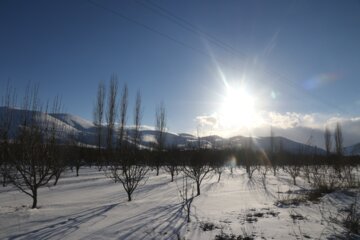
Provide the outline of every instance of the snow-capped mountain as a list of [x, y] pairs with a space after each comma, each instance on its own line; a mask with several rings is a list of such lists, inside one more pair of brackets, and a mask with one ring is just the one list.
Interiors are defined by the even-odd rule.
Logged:
[[72, 127], [78, 130], [86, 131], [95, 127], [93, 123], [78, 116], [73, 115], [69, 114], [59, 113], [57, 114], [49, 114], [49, 115]]
[[[176, 147], [186, 149], [197, 148], [199, 145], [204, 148], [213, 148], [220, 149], [232, 147], [247, 147], [251, 145], [252, 149], [263, 150], [269, 150], [271, 145], [271, 137], [251, 137], [237, 136], [229, 138], [224, 138], [216, 135], [206, 136], [199, 138], [190, 134], [184, 133], [177, 134], [170, 132], [165, 132], [165, 148], [171, 148]], [[93, 123], [78, 116], [69, 114], [48, 114], [41, 112], [36, 112], [35, 120], [39, 123], [43, 122], [54, 123], [57, 129], [66, 134], [59, 135], [59, 138], [66, 138], [67, 135], [74, 134], [78, 136], [76, 140], [87, 145], [96, 145], [96, 129]], [[318, 154], [326, 154], [323, 149], [301, 143], [282, 137], [275, 137], [273, 140], [273, 145], [275, 149], [281, 149], [288, 152], [297, 153], [305, 153], [312, 154], [316, 152]], [[0, 107], [0, 119], [8, 112], [12, 113], [11, 135], [15, 136], [16, 131], [23, 123], [24, 117], [30, 119], [34, 112], [17, 109], [11, 109], [4, 107]], [[144, 148], [151, 148], [155, 146], [158, 132], [150, 128], [141, 127], [141, 146]], [[347, 155], [360, 154], [360, 144], [344, 148], [344, 151]], [[126, 131], [127, 140], [130, 142], [134, 132], [134, 128], [130, 126], [125, 129]], [[60, 139], [64, 141], [67, 139]], [[104, 133], [106, 132], [104, 128]]]

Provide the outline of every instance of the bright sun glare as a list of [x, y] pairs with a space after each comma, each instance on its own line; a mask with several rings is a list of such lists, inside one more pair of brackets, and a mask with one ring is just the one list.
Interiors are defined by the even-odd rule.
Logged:
[[222, 122], [225, 126], [230, 127], [243, 127], [250, 128], [254, 126], [258, 119], [256, 112], [255, 103], [255, 98], [243, 87], [235, 87], [227, 86], [227, 92], [223, 101], [221, 110], [221, 114]]

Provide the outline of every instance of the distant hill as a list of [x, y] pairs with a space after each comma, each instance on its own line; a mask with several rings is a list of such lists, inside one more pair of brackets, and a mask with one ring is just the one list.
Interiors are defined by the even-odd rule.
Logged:
[[354, 155], [360, 155], [360, 143], [357, 143], [357, 144], [350, 146], [344, 148], [344, 154], [349, 156]]
[[[64, 143], [67, 134], [71, 134], [76, 135], [78, 141], [87, 145], [96, 145], [96, 129], [93, 123], [78, 116], [70, 114], [48, 114], [41, 112], [36, 112], [37, 115], [36, 120], [40, 124], [45, 121], [55, 123], [58, 130], [66, 134], [59, 134], [58, 136]], [[214, 135], [201, 137], [200, 139], [188, 133], [181, 133], [179, 134], [168, 132], [165, 135], [165, 148], [171, 148], [176, 147], [186, 149], [196, 148], [200, 145], [205, 148], [213, 148], [220, 149], [232, 147], [247, 147], [250, 143], [250, 137], [236, 136], [229, 138], [225, 138]], [[274, 138], [274, 147], [292, 153], [298, 153], [300, 152], [310, 154], [314, 153], [321, 154], [326, 154], [323, 149], [297, 142], [284, 137], [278, 136]], [[0, 116], [10, 110], [13, 115], [11, 127], [11, 135], [15, 136], [17, 129], [23, 124], [24, 116], [29, 119], [34, 112], [17, 109], [9, 109], [4, 107], [0, 107]], [[143, 127], [141, 130], [141, 146], [144, 148], [150, 148], [155, 147], [158, 131]], [[270, 137], [253, 137], [251, 140], [251, 146], [255, 149], [269, 150], [271, 143]], [[355, 145], [344, 148], [345, 155], [356, 155], [360, 154], [360, 143]], [[126, 134], [128, 142], [131, 142], [134, 130], [133, 127], [126, 127]]]

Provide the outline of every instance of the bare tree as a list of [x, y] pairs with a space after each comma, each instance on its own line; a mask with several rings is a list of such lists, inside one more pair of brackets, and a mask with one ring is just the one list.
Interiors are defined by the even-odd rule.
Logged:
[[216, 161], [213, 165], [212, 163], [214, 171], [218, 176], [218, 178], [217, 182], [219, 183], [221, 179], [222, 174], [225, 168], [222, 162], [220, 161]]
[[330, 156], [331, 152], [332, 144], [331, 136], [331, 132], [328, 126], [326, 126], [324, 136], [325, 143], [325, 147], [327, 155], [328, 156]]
[[259, 171], [261, 175], [262, 184], [263, 184], [265, 191], [267, 188], [266, 180], [267, 178], [267, 174], [270, 169], [270, 167], [268, 163], [266, 161], [265, 163], [264, 161], [263, 166], [259, 166]]
[[10, 150], [10, 141], [11, 137], [10, 135], [10, 131], [12, 127], [13, 113], [13, 107], [15, 107], [16, 101], [16, 95], [15, 90], [11, 87], [8, 81], [5, 91], [4, 95], [1, 100], [2, 109], [0, 109], [0, 169], [2, 177], [2, 183], [5, 188], [7, 181], [7, 174], [11, 171]]
[[29, 93], [29, 87], [26, 92], [23, 103], [24, 115], [22, 119], [23, 124], [18, 131], [18, 134], [15, 143], [14, 157], [11, 159], [14, 161], [15, 171], [8, 175], [12, 184], [22, 192], [32, 197], [33, 201], [32, 208], [36, 208], [37, 204], [38, 188], [45, 185], [51, 180], [55, 173], [54, 170], [55, 152], [51, 150], [54, 149], [56, 144], [56, 140], [53, 132], [54, 128], [49, 127], [50, 124], [48, 115], [41, 113], [41, 109], [38, 97], [38, 86], [34, 86], [32, 90]]
[[[134, 134], [134, 144], [131, 148], [123, 145], [120, 149], [120, 154], [116, 157], [110, 161], [109, 170], [106, 175], [111, 178], [116, 182], [120, 182], [122, 185], [128, 196], [128, 201], [132, 201], [132, 195], [133, 193], [139, 185], [146, 182], [146, 176], [149, 170], [149, 169], [144, 160], [144, 156], [139, 149], [140, 136], [141, 116], [141, 96], [139, 91], [136, 98], [134, 118], [135, 129]], [[126, 106], [121, 111], [120, 115], [126, 116]]]
[[165, 107], [163, 102], [161, 102], [156, 111], [156, 130], [158, 131], [157, 138], [158, 148], [160, 151], [163, 150], [165, 142], [166, 123], [166, 112]]
[[251, 167], [250, 158], [250, 154], [251, 156], [250, 152], [251, 150], [249, 148], [249, 141], [246, 141], [245, 147], [242, 149], [244, 152], [244, 163], [246, 172], [249, 176], [249, 178], [251, 178], [250, 171], [250, 165]]
[[127, 155], [124, 151], [121, 158], [121, 162], [117, 164], [112, 163], [109, 169], [110, 171], [108, 175], [111, 178], [116, 182], [120, 182], [126, 192], [128, 197], [128, 201], [132, 201], [132, 194], [140, 184], [145, 183], [147, 174], [149, 169], [139, 158], [141, 154], [137, 153], [135, 157], [135, 155], [129, 151]]
[[[303, 158], [306, 154], [306, 152], [304, 146], [301, 146], [298, 151], [298, 154], [296, 155], [299, 159], [298, 158], [296, 162], [295, 160], [292, 164], [284, 166], [284, 171], [288, 173], [291, 177], [293, 180], [293, 184], [296, 185], [297, 185], [296, 180], [296, 178], [300, 176], [302, 168], [300, 163], [301, 163]], [[311, 141], [312, 137], [311, 135], [308, 141], [309, 146], [311, 146]]]
[[[164, 168], [166, 172], [170, 173], [171, 178], [171, 182], [175, 181], [174, 180], [175, 173], [177, 172], [178, 168], [178, 159], [179, 151], [175, 148], [177, 147], [173, 147], [165, 156], [166, 156], [166, 160], [164, 162]], [[164, 154], [163, 152], [162, 154]]]
[[107, 125], [107, 148], [110, 153], [112, 151], [115, 122], [116, 116], [116, 100], [118, 88], [118, 84], [116, 75], [112, 75], [111, 77], [109, 89], [108, 102], [106, 115]]
[[336, 156], [338, 161], [334, 164], [334, 168], [339, 178], [343, 179], [342, 172], [343, 169], [345, 169], [345, 166], [343, 166], [340, 160], [342, 159], [343, 153], [343, 139], [341, 126], [339, 122], [336, 125], [334, 135], [335, 142], [335, 146]]
[[81, 167], [84, 163], [84, 152], [85, 148], [86, 148], [82, 142], [83, 138], [83, 134], [72, 131], [69, 135], [69, 141], [68, 146], [70, 149], [68, 156], [71, 160], [70, 166], [71, 168], [75, 167], [76, 174], [77, 178], [79, 175], [79, 171]]
[[97, 164], [100, 171], [102, 168], [102, 159], [101, 161], [102, 155], [102, 140], [103, 136], [102, 131], [104, 115], [104, 111], [105, 91], [105, 86], [103, 82], [100, 82], [98, 86], [97, 97], [96, 103], [94, 107], [94, 113], [93, 111], [94, 119], [94, 124], [96, 128], [96, 133], [98, 152]]
[[118, 133], [119, 133], [118, 138], [118, 148], [121, 149], [124, 147], [125, 129], [127, 117], [128, 99], [128, 89], [127, 84], [124, 84], [121, 95], [120, 108], [119, 117], [120, 117], [119, 121], [120, 123]]
[[308, 164], [307, 163], [303, 165], [302, 168], [303, 175], [305, 179], [306, 179], [309, 184], [311, 183], [311, 181], [312, 167]]
[[200, 149], [198, 150], [202, 149], [201, 136], [201, 127], [202, 126], [198, 125], [196, 130], [197, 138], [197, 149]]
[[278, 166], [277, 165], [276, 156], [275, 141], [275, 137], [273, 129], [273, 127], [271, 127], [270, 130], [270, 145], [269, 156], [268, 156], [270, 160], [272, 167], [274, 176], [276, 176]]
[[[48, 149], [49, 154], [52, 158], [54, 175], [55, 178], [54, 185], [57, 185], [58, 181], [65, 170], [66, 168], [66, 162], [63, 155], [58, 146], [56, 137], [57, 138], [58, 137], [64, 132], [62, 126], [64, 125], [59, 124], [59, 120], [55, 118], [52, 121], [49, 125]], [[61, 100], [57, 95], [54, 99], [53, 104], [50, 115], [55, 115], [60, 112], [61, 112], [62, 107]]]
[[342, 131], [340, 123], [337, 123], [336, 126], [334, 135], [335, 141], [335, 148], [337, 156], [342, 156], [343, 154], [343, 140]]
[[248, 175], [249, 179], [252, 179], [253, 173], [258, 169], [258, 165], [257, 161], [253, 147], [253, 140], [251, 136], [250, 136], [247, 142], [244, 150], [245, 152], [245, 163], [246, 171]]
[[157, 149], [159, 153], [159, 154], [155, 160], [156, 174], [158, 177], [160, 166], [162, 161], [161, 157], [163, 156], [162, 152], [164, 149], [165, 142], [166, 124], [166, 112], [165, 107], [163, 102], [162, 101], [158, 107], [157, 106], [156, 113], [156, 127], [157, 133], [156, 131]]
[[293, 184], [296, 185], [297, 185], [296, 180], [296, 178], [300, 176], [301, 172], [301, 165], [296, 163], [297, 164], [289, 165], [285, 166], [284, 169], [292, 178], [293, 180]]
[[133, 139], [133, 143], [136, 149], [139, 148], [140, 143], [141, 139], [141, 131], [140, 131], [142, 116], [141, 97], [140, 91], [138, 90], [137, 92], [135, 104], [134, 113], [134, 130]]
[[207, 177], [208, 177], [212, 170], [211, 166], [203, 159], [203, 154], [201, 150], [197, 150], [199, 151], [194, 152], [192, 158], [188, 163], [183, 169], [184, 174], [195, 181], [197, 188], [197, 196], [201, 195], [200, 194], [200, 187], [203, 180]]

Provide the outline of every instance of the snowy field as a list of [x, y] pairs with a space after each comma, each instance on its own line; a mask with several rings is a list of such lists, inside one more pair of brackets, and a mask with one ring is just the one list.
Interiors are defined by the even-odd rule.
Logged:
[[201, 190], [201, 195], [195, 198], [193, 202], [191, 215], [191, 223], [186, 223], [186, 214], [182, 208], [179, 190], [182, 185], [182, 177], [179, 175], [174, 182], [170, 182], [170, 175], [162, 173], [157, 177], [152, 171], [146, 183], [135, 191], [132, 202], [128, 202], [126, 194], [121, 185], [113, 182], [95, 169], [88, 168], [80, 170], [80, 176], [76, 177], [74, 172], [68, 171], [56, 186], [49, 185], [40, 189], [38, 201], [38, 209], [30, 209], [32, 200], [24, 194], [9, 186], [5, 188], [0, 188], [0, 239], [215, 239], [220, 233], [247, 236], [251, 236], [257, 239], [325, 239], [332, 233], [332, 228], [320, 212], [330, 212], [343, 207], [350, 203], [353, 198], [354, 192], [337, 192], [323, 196], [319, 203], [303, 202], [298, 205], [283, 206], [274, 204], [279, 199], [288, 199], [298, 195], [306, 184], [299, 178], [298, 183], [299, 187], [293, 185], [289, 176], [281, 172], [275, 177], [269, 172], [265, 191], [259, 175], [255, 174], [252, 181], [249, 181], [244, 169], [236, 169], [231, 176], [229, 170], [225, 171], [218, 184], [216, 174], [202, 183]]

